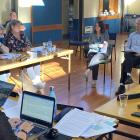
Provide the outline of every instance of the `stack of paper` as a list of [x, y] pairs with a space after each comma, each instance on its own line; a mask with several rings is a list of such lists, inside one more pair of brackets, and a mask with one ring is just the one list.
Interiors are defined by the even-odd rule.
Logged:
[[4, 54], [0, 54], [0, 59], [10, 59], [8, 60], [12, 59], [15, 59], [21, 56], [21, 54], [8, 53]]
[[58, 129], [59, 132], [65, 135], [73, 137], [79, 137], [81, 136], [86, 138], [95, 136], [110, 132], [115, 130], [115, 128], [113, 127], [115, 124], [115, 119], [109, 118], [110, 117], [105, 117], [101, 115], [94, 113], [90, 113], [85, 111], [77, 110], [79, 109], [74, 109], [68, 113], [56, 124], [55, 128]]

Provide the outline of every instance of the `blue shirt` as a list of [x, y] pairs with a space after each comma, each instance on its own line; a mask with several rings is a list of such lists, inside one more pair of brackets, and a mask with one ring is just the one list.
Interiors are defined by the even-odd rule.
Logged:
[[140, 33], [138, 32], [134, 32], [129, 35], [129, 36], [127, 45], [125, 49], [127, 51], [138, 53], [140, 53]]

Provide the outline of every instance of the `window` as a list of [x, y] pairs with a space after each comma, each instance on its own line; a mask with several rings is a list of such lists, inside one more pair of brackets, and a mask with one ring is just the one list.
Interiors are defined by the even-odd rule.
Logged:
[[[99, 3], [99, 14], [104, 14], [104, 11], [106, 15], [113, 15], [118, 14], [118, 0], [100, 0]], [[107, 12], [109, 13], [106, 13]]]

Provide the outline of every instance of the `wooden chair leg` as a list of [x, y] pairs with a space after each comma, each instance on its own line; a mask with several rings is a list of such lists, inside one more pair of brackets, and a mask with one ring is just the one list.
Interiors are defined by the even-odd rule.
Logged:
[[105, 78], [106, 68], [106, 64], [104, 64], [104, 86], [105, 84]]
[[140, 69], [139, 71], [139, 85], [140, 83]]
[[76, 47], [75, 56], [77, 55], [78, 48], [78, 44]]
[[70, 49], [70, 43], [68, 46], [68, 49]]
[[114, 45], [114, 49], [115, 57], [115, 62], [116, 60], [116, 47]]
[[81, 59], [82, 47], [81, 45], [80, 48], [80, 59]]
[[112, 71], [112, 59], [110, 64], [111, 66], [111, 81], [113, 77]]

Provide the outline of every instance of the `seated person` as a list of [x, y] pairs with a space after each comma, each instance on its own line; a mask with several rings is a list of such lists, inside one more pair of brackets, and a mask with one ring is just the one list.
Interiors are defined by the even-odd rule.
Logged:
[[[108, 37], [109, 38], [107, 33], [105, 31], [104, 24], [101, 22], [97, 22], [99, 23], [96, 23], [94, 31], [90, 38], [90, 44], [102, 44], [105, 42], [103, 41], [108, 41]], [[92, 77], [93, 81], [92, 82], [92, 86], [93, 88], [96, 87], [96, 83], [98, 76], [98, 72], [99, 66], [98, 64], [93, 66], [88, 67], [88, 68], [85, 73], [85, 76], [87, 79], [89, 71], [92, 70]], [[94, 52], [90, 51], [90, 50], [89, 48], [88, 57], [88, 62], [92, 61], [90, 60], [99, 52]], [[106, 57], [106, 56], [105, 54], [101, 54], [101, 56], [100, 56], [102, 59]]]
[[[8, 48], [9, 48], [10, 52], [14, 51], [21, 52], [19, 51], [25, 52], [30, 49], [31, 45], [30, 41], [25, 37], [23, 30], [23, 26], [20, 21], [16, 20], [12, 20], [8, 25], [5, 39], [5, 43]], [[38, 88], [43, 88], [45, 84], [45, 83], [42, 82], [40, 78], [40, 66], [39, 64], [32, 67], [27, 67], [27, 72], [29, 77], [33, 83], [34, 86]]]
[[6, 28], [10, 21], [15, 20], [17, 20], [17, 14], [15, 10], [11, 10], [9, 17], [9, 20], [4, 23], [6, 24], [2, 25]]
[[116, 93], [116, 95], [122, 94], [125, 93], [125, 86], [126, 84], [130, 84], [134, 82], [133, 81], [131, 77], [131, 72], [133, 67], [136, 66], [140, 65], [140, 18], [137, 18], [136, 21], [136, 31], [130, 34], [128, 40], [127, 47], [126, 45], [125, 52], [124, 57], [125, 57], [124, 61], [121, 66], [122, 66], [121, 69], [121, 74], [120, 85]]
[[[9, 52], [9, 50], [6, 46], [2, 45], [4, 44], [4, 39], [5, 35], [4, 32], [4, 28], [1, 24], [0, 27], [0, 53], [4, 53]], [[9, 71], [6, 72], [2, 73], [4, 74], [0, 74], [0, 80], [3, 81], [8, 82], [8, 79], [10, 75]]]
[[32, 128], [32, 124], [26, 122], [21, 125], [19, 130], [20, 131], [18, 131], [15, 133], [14, 134], [13, 128], [17, 127], [20, 123], [21, 124], [21, 123], [20, 119], [16, 118], [8, 119], [8, 118], [4, 113], [0, 111], [0, 125], [1, 123], [0, 128], [0, 139], [3, 140], [27, 140], [27, 133], [25, 132], [29, 132]]

